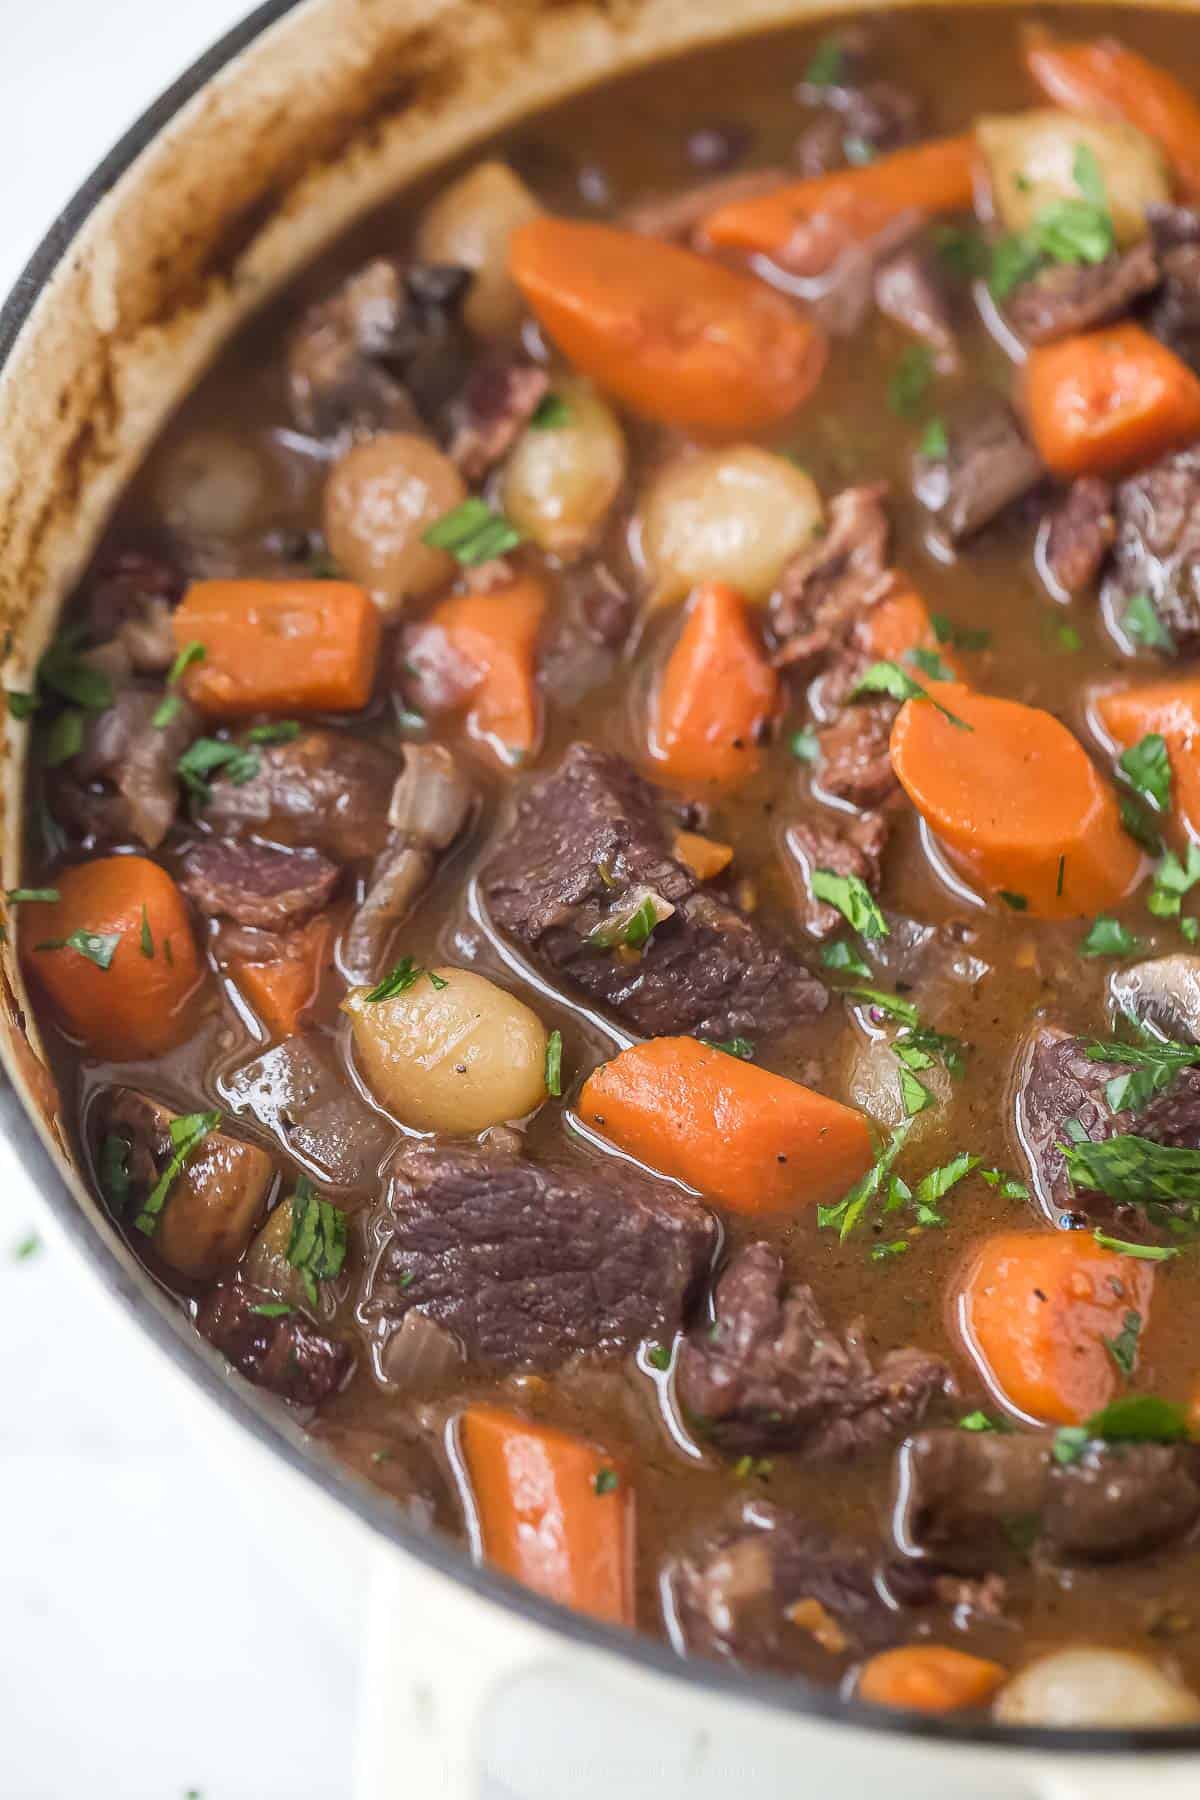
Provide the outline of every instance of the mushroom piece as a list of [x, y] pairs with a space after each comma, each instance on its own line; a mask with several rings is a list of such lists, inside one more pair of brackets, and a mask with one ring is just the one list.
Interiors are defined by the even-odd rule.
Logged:
[[1110, 980], [1110, 998], [1114, 1008], [1157, 1036], [1193, 1044], [1200, 1043], [1200, 957], [1181, 952], [1131, 965], [1114, 973]]
[[463, 829], [474, 805], [473, 790], [448, 750], [436, 745], [410, 745], [406, 751], [404, 769], [396, 781], [389, 808], [390, 839], [375, 861], [364, 898], [346, 931], [341, 950], [342, 965], [351, 979], [363, 983], [375, 978], [392, 931], [402, 921], [434, 875], [439, 854], [447, 850]]

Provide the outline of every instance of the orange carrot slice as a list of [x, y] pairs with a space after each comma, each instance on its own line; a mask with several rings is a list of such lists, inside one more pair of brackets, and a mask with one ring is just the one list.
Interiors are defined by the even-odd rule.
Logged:
[[666, 667], [657, 695], [650, 753], [666, 773], [680, 781], [700, 781], [731, 785], [749, 777], [759, 767], [758, 736], [777, 704], [779, 684], [739, 594], [726, 584], [713, 582], [699, 588], [691, 604], [682, 631]]
[[1129, 322], [1030, 350], [1024, 372], [1024, 394], [1033, 441], [1049, 469], [1062, 476], [1120, 473], [1148, 463], [1200, 435], [1200, 381], [1180, 358], [1138, 325]]
[[342, 581], [282, 580], [216, 580], [193, 583], [171, 621], [175, 643], [180, 652], [194, 643], [203, 647], [204, 658], [191, 664], [183, 681], [188, 697], [210, 717], [236, 718], [259, 712], [358, 711], [368, 703], [374, 683], [382, 631], [379, 611], [363, 588]]
[[1200, 839], [1200, 680], [1178, 678], [1142, 686], [1111, 690], [1096, 696], [1092, 707], [1106, 734], [1121, 751], [1130, 748], [1150, 733], [1163, 736], [1172, 774], [1173, 808], [1164, 828], [1178, 840], [1190, 833]]
[[857, 1686], [858, 1697], [874, 1704], [934, 1714], [982, 1705], [1008, 1676], [1002, 1664], [952, 1648], [934, 1645], [909, 1645], [875, 1655], [862, 1667]]

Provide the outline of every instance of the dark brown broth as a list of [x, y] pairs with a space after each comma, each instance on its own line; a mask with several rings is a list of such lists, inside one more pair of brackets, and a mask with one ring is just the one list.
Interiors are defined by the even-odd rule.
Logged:
[[[1048, 599], [1032, 563], [1032, 523], [1018, 515], [989, 530], [949, 563], [932, 555], [908, 493], [907, 464], [923, 420], [954, 405], [957, 390], [1008, 386], [1011, 366], [978, 324], [967, 329], [963, 378], [942, 383], [914, 420], [892, 416], [884, 394], [907, 340], [886, 320], [872, 320], [852, 342], [837, 344], [816, 401], [777, 440], [795, 452], [827, 496], [847, 480], [893, 478], [894, 561], [909, 574], [931, 610], [992, 632], [992, 648], [966, 659], [979, 687], [1048, 707], [1087, 740], [1086, 697], [1090, 685], [1124, 667], [1091, 602], [1060, 608]], [[551, 208], [603, 217], [642, 195], [695, 179], [683, 146], [696, 125], [731, 120], [753, 128], [753, 162], [785, 161], [804, 118], [791, 93], [821, 32], [816, 28], [729, 45], [630, 77], [523, 124], [496, 144]], [[924, 1015], [972, 1045], [967, 1077], [946, 1107], [925, 1115], [898, 1167], [912, 1178], [962, 1150], [1023, 1174], [1008, 1099], [1018, 1043], [1039, 1014], [1092, 1034], [1104, 1028], [1107, 962], [1079, 959], [1082, 924], [1052, 925], [966, 905], [933, 875], [909, 818], [887, 857], [884, 904], [927, 921], [961, 920], [968, 952], [990, 968], [976, 984], [938, 991]], [[847, 1535], [873, 1536], [887, 1504], [889, 1455], [829, 1470], [775, 1455], [769, 1474], [741, 1479], [716, 1455], [684, 1451], [663, 1424], [663, 1380], [633, 1365], [621, 1370], [496, 1382], [480, 1370], [427, 1400], [437, 1417], [471, 1394], [496, 1394], [630, 1454], [637, 1471], [641, 1624], [660, 1632], [657, 1580], [663, 1555], [748, 1492], [759, 1492]], [[320, 466], [289, 451], [280, 364], [282, 336], [305, 302], [371, 253], [404, 249], [420, 204], [442, 178], [382, 209], [243, 332], [165, 431], [110, 529], [109, 545], [138, 541], [157, 523], [155, 485], [167, 453], [199, 427], [215, 423], [275, 449], [285, 494], [275, 524], [306, 529], [319, 523]], [[950, 1354], [963, 1386], [961, 1410], [989, 1403], [943, 1312], [953, 1272], [975, 1241], [996, 1228], [1032, 1224], [1029, 1210], [972, 1178], [946, 1200], [947, 1229], [919, 1234], [904, 1257], [872, 1263], [869, 1230], [840, 1243], [807, 1213], [765, 1232], [781, 1244], [790, 1272], [810, 1280], [833, 1321], [864, 1315], [872, 1347], [918, 1343]], [[1017, 13], [934, 10], [872, 18], [877, 68], [923, 95], [931, 133], [961, 129], [978, 112], [1028, 107], [1033, 100], [1017, 54]], [[1110, 1570], [1012, 1576], [1015, 1607], [1038, 1643], [1081, 1637], [1144, 1645], [1147, 1622], [1168, 1599], [1189, 1617], [1172, 1647], [1184, 1669], [1200, 1681], [1199, 1561], [1192, 1553]], [[146, 1086], [183, 1112], [224, 1100], [222, 1077], [257, 1050], [229, 997], [192, 1043], [149, 1066], [82, 1061], [48, 1021], [47, 1038], [64, 1093], [83, 1113], [97, 1087], [111, 1081]], [[789, 753], [785, 726], [756, 780], [733, 799], [715, 798], [711, 832], [736, 846], [736, 868], [758, 886], [762, 914], [794, 936], [789, 890], [775, 851], [780, 823], [803, 805], [807, 774]], [[518, 987], [520, 980], [470, 914], [469, 884], [507, 803], [508, 778], [491, 772], [487, 810], [469, 846], [450, 857], [404, 935], [404, 949], [420, 962], [463, 962]], [[1154, 1312], [1142, 1339], [1137, 1388], [1185, 1400], [1200, 1352], [1200, 1268], [1184, 1259], [1158, 1270]], [[632, 670], [624, 665], [576, 705], [549, 704], [543, 770], [579, 735], [643, 758], [630, 701]], [[1200, 45], [1175, 16], [1097, 8], [1067, 23], [1092, 35], [1111, 29], [1200, 88]], [[821, 1087], [842, 1093], [844, 1057], [856, 1027], [837, 1003], [823, 1021], [769, 1048], [768, 1066], [793, 1074], [815, 1058]], [[532, 996], [545, 1024], [563, 1030], [569, 1093], [614, 1044], [569, 1002], [543, 993]], [[383, 1427], [412, 1402], [376, 1384], [364, 1353], [349, 1389], [322, 1409], [327, 1420]], [[573, 1136], [551, 1103], [529, 1125], [530, 1154], [552, 1145], [589, 1160], [597, 1153]], [[1136, 897], [1121, 912], [1148, 947], [1179, 948], [1177, 931], [1154, 923]], [[1010, 1663], [1020, 1656], [1011, 1623], [976, 1626], [971, 1642]], [[343, 985], [331, 972], [317, 1014], [318, 1027], [346, 1047], [337, 1008]], [[340, 1285], [337, 1327], [353, 1335], [354, 1267]], [[56, 866], [33, 833], [28, 881], [50, 880]], [[392, 735], [389, 712], [382, 703], [354, 730]], [[733, 1244], [764, 1233], [759, 1221], [725, 1220]], [[641, 652], [642, 668], [663, 638], [660, 631]], [[367, 1192], [340, 1196], [357, 1208], [372, 1198]]]

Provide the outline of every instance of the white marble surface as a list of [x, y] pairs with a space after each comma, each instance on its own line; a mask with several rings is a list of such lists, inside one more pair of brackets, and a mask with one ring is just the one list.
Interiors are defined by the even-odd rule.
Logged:
[[[214, 1800], [347, 1800], [365, 1577], [358, 1538], [323, 1543], [318, 1557], [286, 1517], [267, 1516], [260, 1491], [242, 1491], [235, 1468], [194, 1437], [178, 1378], [151, 1353], [59, 1240], [5, 1146], [0, 1144], [0, 1522], [0, 1795], [12, 1800], [182, 1800], [189, 1792]], [[0, 284], [5, 293], [48, 223], [84, 176], [149, 101], [249, 8], [245, 0], [0, 0], [4, 50], [0, 63]], [[23, 1259], [13, 1251], [32, 1232], [41, 1248]]]

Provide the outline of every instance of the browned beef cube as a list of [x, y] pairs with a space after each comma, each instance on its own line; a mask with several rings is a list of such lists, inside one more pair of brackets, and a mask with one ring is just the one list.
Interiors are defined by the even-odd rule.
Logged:
[[1200, 449], [1192, 448], [1172, 455], [1119, 483], [1115, 503], [1117, 527], [1112, 573], [1105, 585], [1105, 595], [1119, 621], [1131, 600], [1147, 594], [1164, 630], [1177, 653], [1191, 656], [1200, 651]]
[[196, 845], [184, 859], [180, 886], [202, 913], [233, 919], [237, 924], [269, 930], [282, 930], [310, 919], [326, 905], [340, 875], [337, 865], [315, 850], [280, 850], [269, 846], [212, 839]]
[[[827, 992], [787, 948], [673, 857], [663, 798], [618, 755], [579, 742], [569, 749], [558, 770], [525, 791], [514, 824], [480, 881], [493, 922], [556, 978], [613, 1010], [635, 1031], [647, 1036], [694, 1033], [718, 1039], [772, 1034], [825, 1010]], [[643, 889], [672, 910], [636, 955], [603, 940], [625, 904]]]
[[534, 1163], [521, 1156], [515, 1134], [493, 1132], [483, 1143], [409, 1146], [397, 1153], [388, 1192], [372, 1213], [370, 1234], [378, 1249], [365, 1283], [359, 1314], [377, 1346], [379, 1366], [387, 1368], [387, 1342], [413, 1307], [456, 1335], [470, 1357], [498, 1367], [552, 1367], [578, 1351], [615, 1352], [649, 1335], [668, 1336], [677, 1329], [716, 1252], [717, 1226], [700, 1203], [615, 1161], [591, 1167], [565, 1161]]
[[302, 1314], [257, 1310], [271, 1304], [270, 1296], [235, 1282], [215, 1288], [203, 1299], [196, 1319], [198, 1328], [248, 1380], [293, 1403], [316, 1406], [339, 1388], [348, 1377], [354, 1360], [350, 1347], [320, 1331]]
[[343, 732], [313, 729], [292, 740], [259, 748], [257, 773], [241, 783], [219, 777], [212, 781], [211, 796], [201, 808], [202, 819], [216, 832], [232, 837], [253, 834], [286, 846], [309, 846], [341, 862], [377, 855], [387, 843], [389, 802], [401, 765], [385, 750]]

